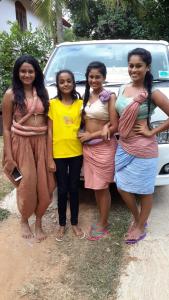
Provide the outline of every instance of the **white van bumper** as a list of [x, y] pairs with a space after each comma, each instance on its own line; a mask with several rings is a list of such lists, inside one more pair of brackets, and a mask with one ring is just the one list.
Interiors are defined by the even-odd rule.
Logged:
[[[164, 166], [168, 164], [169, 166], [169, 144], [160, 144], [158, 145], [159, 153], [158, 170], [158, 171], [155, 184], [157, 186], [164, 185], [168, 185], [169, 183], [169, 174], [162, 172], [161, 171]], [[169, 170], [169, 167], [168, 168]]]

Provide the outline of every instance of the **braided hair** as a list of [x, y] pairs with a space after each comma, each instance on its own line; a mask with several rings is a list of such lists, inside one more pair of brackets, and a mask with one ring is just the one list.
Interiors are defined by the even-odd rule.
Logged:
[[[148, 112], [147, 123], [149, 128], [151, 127], [150, 124], [150, 111], [152, 100], [151, 101], [152, 88], [153, 80], [153, 76], [151, 72], [152, 71], [147, 71], [144, 80], [144, 86], [146, 89], [148, 93]], [[152, 57], [150, 52], [147, 50], [143, 48], [136, 48], [134, 49], [128, 53], [128, 63], [131, 57], [131, 56], [135, 55], [139, 56], [146, 65], [147, 66], [151, 66], [152, 61]]]
[[71, 97], [73, 101], [77, 99], [81, 98], [81, 96], [76, 90], [76, 86], [74, 74], [69, 70], [65, 69], [62, 69], [64, 70], [59, 70], [61, 71], [57, 72], [56, 77], [57, 95], [56, 97], [60, 100], [62, 100], [62, 93], [59, 87], [59, 76], [63, 73], [68, 73], [71, 77], [73, 84], [73, 88], [71, 92]]
[[84, 96], [84, 101], [82, 115], [83, 123], [84, 121], [85, 110], [85, 106], [86, 106], [90, 96], [90, 88], [89, 84], [88, 79], [89, 74], [92, 69], [98, 69], [98, 70], [102, 75], [105, 79], [107, 72], [106, 67], [104, 63], [98, 61], [94, 61], [90, 63], [87, 67], [85, 75], [86, 79], [85, 91]]

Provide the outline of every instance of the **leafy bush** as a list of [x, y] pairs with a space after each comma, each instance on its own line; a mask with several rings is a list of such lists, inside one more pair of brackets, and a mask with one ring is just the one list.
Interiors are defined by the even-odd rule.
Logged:
[[4, 32], [0, 32], [0, 102], [5, 91], [11, 84], [12, 71], [15, 60], [22, 54], [29, 54], [35, 57], [39, 62], [43, 70], [43, 68], [50, 53], [53, 47], [53, 45], [49, 36], [46, 28], [37, 29], [33, 32], [30, 23], [29, 30], [25, 31], [21, 30], [17, 22], [8, 22], [11, 24], [10, 33]]

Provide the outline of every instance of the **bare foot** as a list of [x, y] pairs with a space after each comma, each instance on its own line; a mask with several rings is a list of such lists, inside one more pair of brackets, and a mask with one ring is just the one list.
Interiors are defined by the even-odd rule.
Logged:
[[126, 240], [138, 240], [140, 237], [141, 236], [145, 233], [143, 228], [143, 230], [142, 230], [138, 227], [137, 227], [134, 229], [129, 233], [128, 234]]
[[40, 242], [46, 239], [47, 237], [42, 228], [42, 223], [41, 219], [36, 219], [35, 226], [35, 236], [37, 241]]
[[59, 241], [63, 241], [63, 239], [65, 232], [65, 226], [59, 226], [59, 227], [56, 234], [56, 240]]
[[80, 227], [77, 226], [79, 225], [72, 225], [72, 229], [75, 235], [80, 239], [81, 239], [85, 238], [85, 234]]
[[29, 225], [28, 220], [21, 220], [21, 225], [22, 237], [26, 239], [34, 238], [33, 237], [33, 233], [32, 233]]
[[125, 235], [126, 238], [128, 238], [128, 236], [137, 226], [137, 222], [133, 219], [129, 226], [129, 227], [126, 234]]
[[[129, 227], [126, 234], [123, 236], [128, 239], [128, 235], [136, 229], [138, 225], [138, 222], [137, 221], [133, 219], [129, 226]], [[143, 232], [144, 232], [145, 228], [148, 226], [147, 221], [146, 221], [143, 228], [139, 229]]]

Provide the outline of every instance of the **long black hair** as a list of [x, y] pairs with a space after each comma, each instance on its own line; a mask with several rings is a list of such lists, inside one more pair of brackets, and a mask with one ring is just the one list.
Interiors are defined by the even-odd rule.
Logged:
[[71, 92], [71, 97], [73, 101], [82, 97], [81, 96], [76, 90], [76, 86], [75, 79], [73, 72], [69, 71], [71, 70], [63, 69], [62, 71], [61, 69], [58, 73], [57, 71], [56, 78], [57, 94], [56, 98], [57, 97], [60, 100], [62, 100], [62, 93], [59, 88], [59, 76], [63, 73], [68, 73], [71, 77], [73, 84], [73, 88]]
[[[144, 86], [146, 89], [148, 93], [148, 112], [147, 123], [150, 129], [150, 116], [151, 100], [152, 88], [153, 80], [153, 76], [150, 70], [149, 69], [146, 73], [144, 80]], [[135, 55], [139, 56], [146, 65], [147, 66], [151, 67], [152, 59], [151, 53], [147, 50], [143, 48], [136, 48], [134, 49], [128, 53], [128, 63], [131, 57], [131, 56]]]
[[37, 93], [37, 94], [42, 102], [44, 107], [45, 113], [47, 113], [49, 105], [49, 99], [47, 91], [45, 88], [44, 81], [44, 77], [41, 69], [37, 60], [33, 57], [29, 55], [22, 55], [22, 56], [18, 58], [15, 62], [13, 70], [12, 84], [12, 88], [14, 95], [14, 102], [21, 112], [24, 112], [26, 108], [25, 101], [24, 103], [25, 97], [24, 87], [19, 77], [19, 70], [23, 63], [26, 63], [31, 64], [35, 71], [35, 79], [32, 84], [36, 89]]
[[90, 87], [88, 82], [88, 78], [89, 74], [92, 69], [98, 69], [101, 74], [102, 74], [105, 79], [106, 77], [107, 72], [105, 64], [99, 61], [94, 61], [90, 63], [87, 67], [85, 75], [86, 79], [85, 91], [84, 96], [84, 101], [83, 112], [84, 110], [86, 105], [89, 99], [90, 95]]

